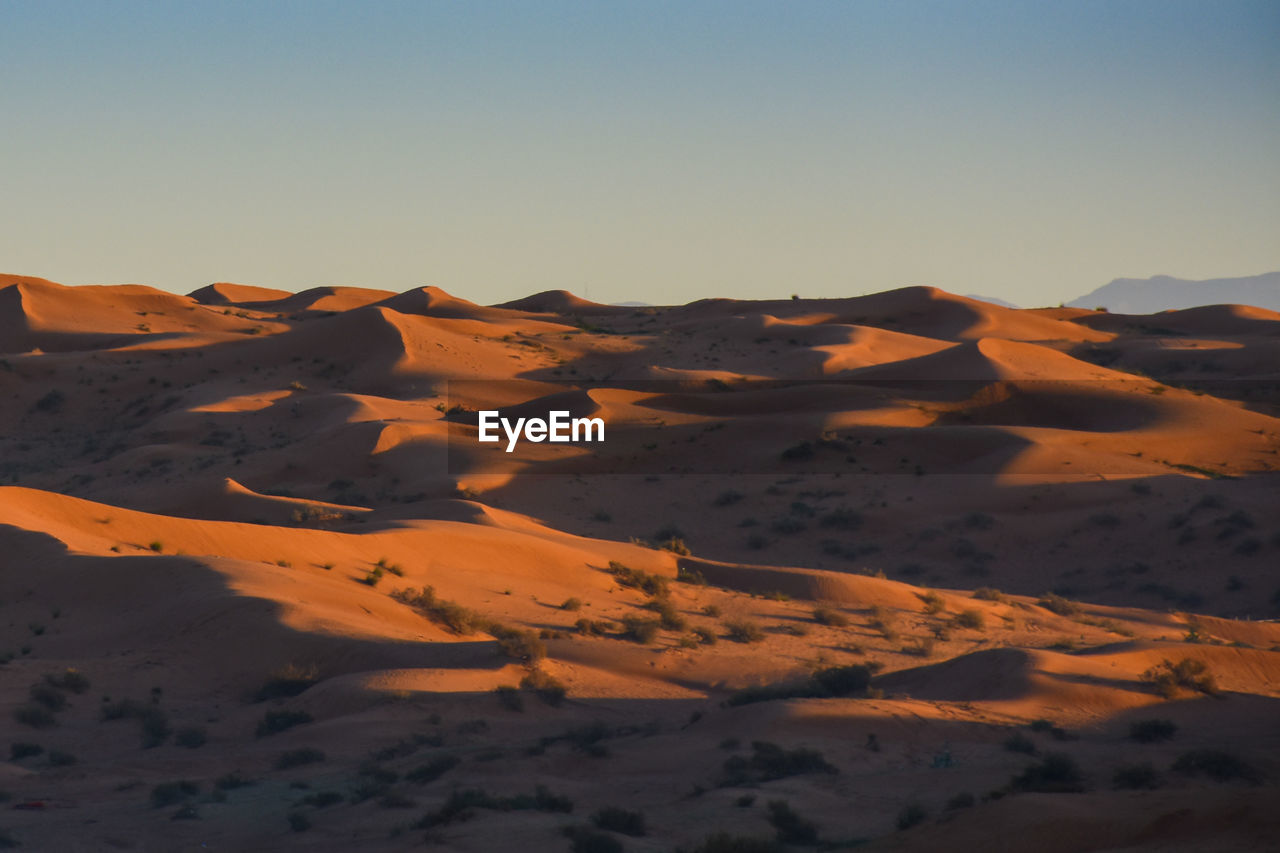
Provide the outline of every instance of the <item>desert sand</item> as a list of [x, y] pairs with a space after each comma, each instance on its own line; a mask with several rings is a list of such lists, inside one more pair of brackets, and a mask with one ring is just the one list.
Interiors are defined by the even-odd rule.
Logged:
[[[1, 838], [31, 850], [242, 851], [761, 851], [774, 849], [1124, 851], [1267, 850], [1280, 831], [1280, 313], [1234, 304], [1130, 316], [1075, 308], [1011, 309], [921, 286], [848, 299], [706, 300], [666, 307], [601, 306], [560, 290], [488, 307], [432, 287], [404, 292], [329, 286], [298, 293], [220, 282], [183, 296], [140, 285], [78, 287], [0, 275], [0, 750]], [[476, 410], [550, 405], [606, 422], [603, 447], [524, 445], [505, 457], [474, 444]]]

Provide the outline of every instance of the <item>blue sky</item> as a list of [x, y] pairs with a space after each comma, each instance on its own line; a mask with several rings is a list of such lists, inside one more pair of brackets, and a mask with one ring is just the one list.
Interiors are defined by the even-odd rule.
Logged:
[[506, 3], [458, 2], [0, 2], [0, 269], [70, 283], [140, 282], [180, 292], [224, 280], [290, 289], [340, 283], [400, 290], [430, 283], [479, 302], [494, 302], [561, 286], [600, 301], [681, 302], [704, 296], [849, 295], [916, 283], [1003, 297], [1025, 305], [1057, 304], [1121, 276], [1221, 277], [1280, 269], [1280, 3], [1268, 2], [783, 2]]

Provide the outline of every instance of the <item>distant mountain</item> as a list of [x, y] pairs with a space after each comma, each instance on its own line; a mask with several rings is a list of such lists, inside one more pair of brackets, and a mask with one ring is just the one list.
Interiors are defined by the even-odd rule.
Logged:
[[1003, 307], [1017, 309], [1021, 307], [1001, 298], [990, 296], [986, 296], [979, 294], [965, 294], [966, 298], [982, 301]]
[[1069, 307], [1091, 308], [1105, 307], [1113, 313], [1142, 314], [1214, 304], [1242, 304], [1280, 311], [1280, 271], [1255, 276], [1194, 281], [1160, 275], [1147, 279], [1118, 279], [1068, 303]]

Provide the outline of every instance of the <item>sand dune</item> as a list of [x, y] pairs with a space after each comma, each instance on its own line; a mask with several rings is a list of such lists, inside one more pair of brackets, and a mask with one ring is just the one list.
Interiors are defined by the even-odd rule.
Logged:
[[[180, 296], [138, 285], [71, 288], [31, 277], [0, 276], [0, 602], [0, 698], [13, 754], [0, 768], [0, 789], [13, 805], [0, 829], [29, 849], [399, 850], [424, 843], [465, 851], [613, 849], [694, 851], [716, 831], [767, 842], [812, 823], [819, 845], [872, 849], [1249, 850], [1271, 843], [1280, 759], [1280, 600], [1274, 568], [1280, 555], [1280, 399], [1274, 390], [1280, 314], [1244, 306], [1211, 306], [1137, 317], [1076, 309], [1011, 309], [921, 286], [846, 299], [707, 300], [671, 307], [600, 306], [561, 290], [487, 307], [429, 286], [402, 293], [326, 286], [296, 294], [223, 282]], [[554, 409], [605, 423], [604, 445], [525, 442], [509, 454], [474, 441], [480, 409], [531, 419]], [[646, 835], [629, 836], [599, 810], [644, 812]], [[781, 820], [773, 801], [787, 801], [801, 822]]]

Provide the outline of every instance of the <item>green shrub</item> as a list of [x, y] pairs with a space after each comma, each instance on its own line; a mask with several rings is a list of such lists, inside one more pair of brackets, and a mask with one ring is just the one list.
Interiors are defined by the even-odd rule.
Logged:
[[280, 770], [290, 769], [300, 766], [324, 761], [326, 757], [323, 751], [313, 748], [300, 748], [283, 752], [277, 759], [275, 763], [275, 769]]
[[640, 837], [646, 835], [646, 823], [644, 813], [637, 811], [631, 811], [618, 807], [606, 807], [596, 812], [592, 817], [592, 822], [599, 828], [635, 837]]
[[281, 710], [266, 712], [257, 727], [255, 733], [257, 737], [262, 737], [276, 734], [297, 726], [312, 722], [314, 718], [309, 713], [302, 711], [294, 711]]
[[1130, 728], [1128, 739], [1141, 743], [1149, 743], [1173, 739], [1179, 727], [1170, 720], [1164, 719], [1146, 719], [1132, 722]]

